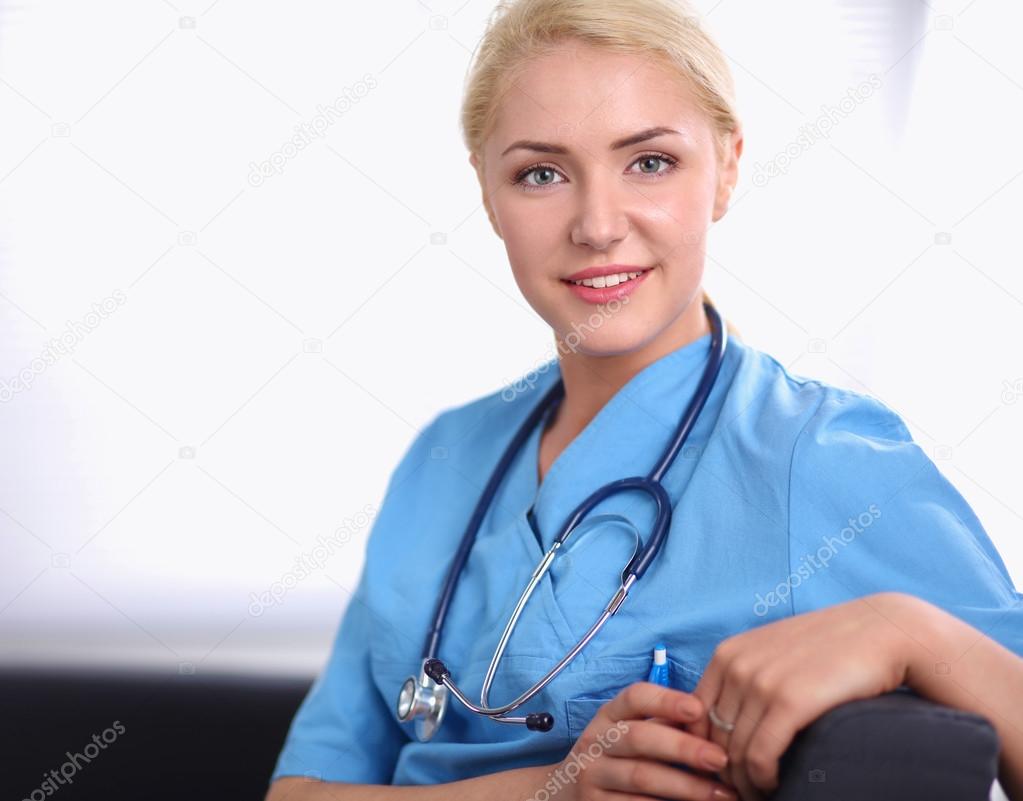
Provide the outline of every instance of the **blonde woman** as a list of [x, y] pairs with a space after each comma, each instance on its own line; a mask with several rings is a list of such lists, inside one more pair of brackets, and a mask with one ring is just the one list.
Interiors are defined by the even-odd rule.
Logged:
[[[1013, 799], [1023, 800], [1023, 601], [975, 514], [914, 442], [899, 416], [870, 397], [795, 376], [728, 330], [702, 290], [707, 229], [727, 212], [744, 141], [726, 59], [687, 6], [669, 0], [517, 0], [497, 7], [468, 76], [461, 122], [488, 216], [524, 298], [551, 327], [558, 356], [514, 385], [439, 414], [412, 444], [393, 474], [368, 543], [363, 578], [344, 615], [330, 659], [293, 721], [271, 782], [270, 799], [494, 799], [759, 798], [777, 787], [779, 759], [799, 730], [837, 705], [907, 687], [940, 703], [989, 716], [1002, 742], [1000, 779]], [[652, 647], [666, 645], [670, 687], [647, 682]], [[592, 493], [627, 476], [639, 478], [602, 497]], [[513, 615], [524, 586], [533, 591]]]

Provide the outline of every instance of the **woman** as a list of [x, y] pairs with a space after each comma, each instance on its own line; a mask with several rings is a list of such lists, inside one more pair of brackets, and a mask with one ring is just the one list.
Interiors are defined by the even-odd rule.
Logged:
[[[777, 784], [778, 759], [799, 729], [838, 704], [908, 686], [924, 696], [989, 717], [1003, 745], [1000, 779], [1012, 797], [1023, 798], [1023, 606], [1002, 561], [971, 509], [913, 441], [899, 417], [875, 399], [789, 374], [774, 359], [716, 331], [701, 290], [707, 229], [724, 215], [737, 178], [743, 140], [725, 58], [685, 6], [666, 0], [521, 0], [500, 6], [479, 49], [464, 99], [462, 127], [490, 221], [505, 246], [518, 288], [553, 331], [558, 356], [511, 387], [439, 414], [412, 444], [393, 475], [369, 541], [362, 580], [345, 613], [328, 664], [296, 715], [273, 776], [270, 798], [543, 798], [554, 775], [563, 798], [759, 798]], [[673, 511], [667, 539], [628, 599], [563, 671], [517, 712], [550, 711], [554, 727], [545, 732], [494, 722], [453, 700], [431, 740], [418, 741], [416, 723], [397, 720], [394, 702], [405, 678], [420, 669], [423, 645], [451, 563], [488, 478], [515, 432], [561, 380], [565, 396], [531, 427], [489, 504], [451, 601], [438, 649], [453, 682], [475, 701], [512, 606], [573, 509], [597, 488], [622, 477], [647, 475], [678, 424], [721, 340], [727, 342], [717, 377], [680, 454], [661, 479]], [[612, 596], [639, 537], [647, 543], [655, 516], [650, 498], [628, 491], [602, 501], [597, 525], [582, 524], [542, 579], [511, 636], [487, 698], [492, 706], [508, 703], [539, 680], [583, 636]], [[672, 687], [645, 683], [654, 643], [666, 644]]]

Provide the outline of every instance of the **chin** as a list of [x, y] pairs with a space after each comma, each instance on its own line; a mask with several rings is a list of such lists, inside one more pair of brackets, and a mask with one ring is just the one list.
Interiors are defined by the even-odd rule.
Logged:
[[586, 320], [576, 323], [575, 328], [571, 323], [557, 327], [559, 339], [562, 344], [559, 348], [559, 355], [563, 357], [572, 353], [577, 353], [593, 357], [606, 357], [622, 355], [639, 349], [649, 341], [652, 332], [636, 330], [629, 326], [614, 323], [610, 321], [606, 321], [607, 328], [588, 330]]

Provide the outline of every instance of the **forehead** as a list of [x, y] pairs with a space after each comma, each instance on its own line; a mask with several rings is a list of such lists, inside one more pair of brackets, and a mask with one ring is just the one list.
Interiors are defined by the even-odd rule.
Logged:
[[513, 82], [500, 97], [489, 144], [500, 152], [507, 144], [520, 138], [564, 138], [565, 131], [601, 144], [645, 128], [664, 125], [690, 132], [694, 140], [704, 138], [707, 122], [684, 78], [656, 59], [645, 55], [608, 52], [582, 43], [560, 45], [555, 51], [529, 60], [516, 71]]

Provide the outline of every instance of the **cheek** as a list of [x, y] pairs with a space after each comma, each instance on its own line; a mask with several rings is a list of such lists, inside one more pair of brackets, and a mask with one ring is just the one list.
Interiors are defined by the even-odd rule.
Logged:
[[534, 279], [545, 276], [553, 270], [557, 271], [557, 264], [551, 264], [559, 246], [563, 249], [568, 236], [565, 222], [549, 204], [510, 204], [498, 213], [504, 242], [513, 271], [520, 281]]
[[705, 230], [709, 222], [713, 204], [713, 195], [704, 189], [663, 187], [657, 192], [646, 192], [646, 201], [639, 212], [652, 231], [656, 231], [660, 236], [679, 241], [684, 234]]
[[565, 198], [552, 197], [550, 190], [537, 190], [537, 196], [530, 196], [526, 190], [515, 190], [509, 189], [502, 201], [502, 216], [508, 219], [510, 224], [518, 230], [552, 230], [562, 223], [565, 215]]
[[658, 199], [656, 208], [645, 213], [643, 217], [637, 219], [637, 231], [647, 243], [654, 258], [668, 265], [691, 264], [694, 260], [701, 259], [705, 250], [706, 238], [710, 223], [711, 205], [706, 198], [678, 194]]

